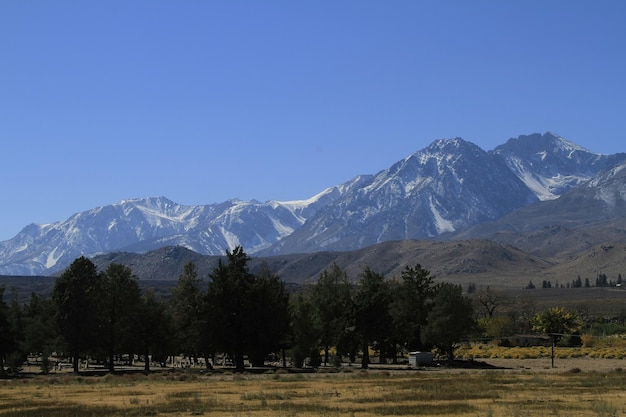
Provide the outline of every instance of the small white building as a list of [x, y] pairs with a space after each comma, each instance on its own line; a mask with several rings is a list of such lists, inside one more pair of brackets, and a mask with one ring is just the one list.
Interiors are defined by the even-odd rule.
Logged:
[[409, 352], [409, 366], [415, 366], [424, 365], [432, 363], [435, 355], [431, 352], [412, 351], [414, 352]]

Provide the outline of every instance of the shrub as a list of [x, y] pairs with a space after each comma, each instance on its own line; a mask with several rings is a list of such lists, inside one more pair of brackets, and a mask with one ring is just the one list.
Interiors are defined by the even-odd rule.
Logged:
[[589, 334], [584, 334], [579, 338], [581, 338], [582, 346], [586, 348], [590, 348], [594, 346], [595, 342], [595, 340], [593, 336]]
[[563, 337], [558, 341], [557, 345], [563, 347], [578, 347], [582, 345], [581, 337], [578, 335], [570, 335], [572, 336], [567, 336]]
[[606, 323], [596, 323], [592, 326], [591, 331], [594, 335], [601, 336], [608, 336], [626, 333], [626, 328], [623, 324], [612, 322]]
[[44, 354], [41, 361], [40, 365], [40, 369], [42, 373], [46, 375], [49, 374], [50, 370], [51, 370], [52, 366], [51, 362], [47, 354]]
[[27, 355], [21, 352], [12, 352], [6, 356], [6, 365], [10, 373], [16, 374], [22, 371], [25, 362], [27, 358]]

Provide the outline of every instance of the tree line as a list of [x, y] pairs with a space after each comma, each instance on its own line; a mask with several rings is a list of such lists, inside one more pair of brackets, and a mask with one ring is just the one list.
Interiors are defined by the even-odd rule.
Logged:
[[183, 355], [194, 361], [202, 359], [209, 368], [216, 354], [228, 355], [238, 371], [244, 370], [246, 357], [252, 366], [263, 366], [269, 354], [281, 358], [286, 366], [287, 357], [295, 367], [335, 364], [346, 358], [353, 364], [360, 358], [361, 367], [367, 368], [370, 363], [370, 351], [375, 351], [380, 361], [396, 361], [400, 352], [415, 350], [434, 350], [452, 360], [457, 344], [468, 337], [475, 328], [473, 301], [464, 296], [460, 286], [447, 283], [435, 284], [430, 272], [418, 265], [406, 267], [398, 277], [389, 278], [367, 267], [359, 274], [358, 284], [351, 283], [346, 272], [336, 264], [321, 273], [315, 284], [307, 285], [295, 294], [288, 293], [280, 277], [264, 265], [254, 275], [248, 268], [249, 257], [240, 246], [225, 255], [206, 278], [199, 276], [194, 262], [186, 264], [168, 299], [161, 299], [151, 289], [141, 291], [130, 267], [114, 263], [99, 272], [93, 262], [84, 257], [77, 258], [56, 281], [51, 298], [32, 294], [29, 304], [20, 305], [14, 293], [7, 304], [4, 299], [5, 288], [0, 288], [0, 373], [17, 372], [30, 353], [41, 357], [42, 371], [50, 370], [48, 359], [53, 351], [70, 359], [75, 373], [79, 371], [81, 357], [97, 358], [113, 372], [117, 357], [123, 355], [143, 357], [145, 370], [150, 371], [150, 362], [164, 364], [170, 356]]
[[[604, 273], [599, 273], [596, 278], [593, 286], [589, 278], [582, 279], [579, 274], [577, 278], [564, 284], [557, 281], [554, 286], [550, 280], [543, 280], [541, 286], [542, 289], [560, 288], [570, 288], [613, 287], [621, 287], [623, 283], [623, 279], [621, 273], [618, 273], [616, 280], [609, 280], [608, 276]], [[531, 279], [528, 284], [523, 289], [533, 289], [537, 288]], [[468, 292], [473, 292], [477, 289], [473, 282], [468, 285]]]
[[0, 374], [19, 371], [29, 354], [41, 358], [41, 369], [47, 372], [51, 365], [48, 360], [53, 352], [59, 357], [71, 358], [71, 367], [78, 373], [81, 358], [94, 358], [113, 371], [118, 357], [142, 356], [146, 372], [150, 370], [151, 362], [165, 365], [168, 358], [182, 355], [197, 363], [201, 358], [209, 368], [217, 354], [228, 356], [237, 370], [243, 370], [246, 358], [254, 366], [263, 366], [269, 354], [297, 366], [337, 365], [346, 359], [367, 369], [372, 350], [381, 362], [396, 362], [400, 354], [415, 350], [436, 352], [451, 360], [459, 343], [466, 340], [498, 340], [505, 345], [512, 334], [571, 334], [561, 342], [571, 344], [580, 343], [580, 331], [608, 333], [623, 329], [625, 321], [604, 323], [582, 311], [574, 312], [559, 308], [538, 312], [529, 297], [511, 299], [498, 290], [472, 288], [471, 298], [464, 295], [459, 285], [435, 282], [429, 271], [418, 265], [405, 267], [400, 276], [388, 278], [366, 266], [354, 281], [336, 263], [321, 273], [317, 281], [292, 294], [286, 291], [284, 282], [264, 264], [254, 275], [248, 268], [249, 257], [240, 246], [227, 254], [206, 277], [200, 277], [193, 262], [186, 264], [169, 298], [162, 299], [149, 289], [141, 291], [131, 268], [114, 263], [102, 272], [86, 257], [77, 258], [56, 281], [51, 298], [33, 294], [29, 303], [21, 305], [14, 291], [5, 302], [5, 288], [0, 285]]

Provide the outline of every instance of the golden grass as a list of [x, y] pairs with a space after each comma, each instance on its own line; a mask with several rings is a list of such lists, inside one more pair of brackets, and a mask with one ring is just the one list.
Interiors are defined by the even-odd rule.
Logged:
[[[487, 344], [473, 344], [463, 346], [458, 349], [456, 353], [457, 357], [463, 359], [487, 359], [491, 358], [512, 359], [528, 359], [547, 358], [551, 357], [552, 348], [548, 346], [514, 347], [505, 347]], [[555, 357], [560, 359], [585, 357], [603, 359], [622, 359], [626, 358], [626, 346], [621, 338], [616, 338], [612, 344], [610, 339], [605, 339], [603, 343], [595, 344], [591, 347], [565, 347], [557, 346], [554, 351]]]
[[351, 373], [317, 374], [216, 375], [208, 376], [173, 374], [132, 375], [96, 377], [55, 376], [0, 381], [0, 417], [67, 416], [186, 416], [193, 415], [216, 416], [402, 416], [425, 415], [450, 416], [520, 416], [543, 415], [611, 416], [626, 412], [626, 375], [619, 371], [603, 373], [574, 371], [555, 374], [541, 374], [524, 371], [484, 370], [425, 370], [421, 371], [359, 371]]

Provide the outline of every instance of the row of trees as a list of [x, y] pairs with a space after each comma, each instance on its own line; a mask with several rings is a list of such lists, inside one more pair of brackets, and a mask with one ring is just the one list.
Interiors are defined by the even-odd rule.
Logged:
[[[560, 284], [557, 280], [554, 286], [550, 280], [543, 280], [541, 286], [542, 289], [553, 288], [589, 288], [593, 286], [589, 278], [582, 279], [579, 275], [577, 278], [565, 284]], [[621, 287], [623, 283], [623, 278], [619, 272], [615, 281], [609, 279], [607, 275], [603, 273], [596, 276], [594, 287]], [[528, 289], [534, 289], [536, 288], [535, 284], [531, 281], [523, 288]], [[474, 292], [476, 288], [475, 284], [471, 283], [468, 286], [468, 293]]]
[[[148, 347], [159, 346], [159, 337], [166, 336], [169, 323], [167, 305], [159, 300], [152, 291], [141, 292], [131, 270], [119, 264], [112, 264], [101, 274], [89, 259], [80, 257], [57, 279], [51, 299], [33, 293], [29, 304], [20, 305], [14, 292], [8, 305], [0, 298], [0, 374], [5, 372], [5, 366], [11, 371], [16, 372], [31, 353], [41, 357], [41, 366], [45, 373], [50, 369], [49, 357], [52, 352], [64, 352], [73, 359], [73, 369], [78, 373], [80, 357], [87, 353], [105, 359], [109, 365], [109, 369], [113, 371], [114, 357], [121, 352], [148, 352]], [[0, 288], [0, 297], [4, 290]]]
[[456, 344], [469, 336], [474, 329], [473, 308], [471, 300], [463, 296], [461, 287], [453, 284], [435, 284], [429, 272], [418, 265], [405, 268], [399, 279], [386, 280], [383, 275], [367, 268], [360, 274], [357, 286], [351, 286], [346, 273], [335, 264], [331, 269], [323, 272], [317, 283], [296, 296], [292, 303], [293, 334], [294, 346], [291, 358], [297, 363], [307, 357], [314, 357], [321, 349], [324, 353], [323, 362], [328, 364], [330, 348], [335, 346], [337, 358], [348, 357], [354, 362], [358, 351], [362, 354], [361, 364], [365, 369], [369, 363], [369, 347], [374, 348], [383, 362], [388, 359], [395, 361], [400, 350], [430, 350], [434, 348], [452, 360]]
[[254, 365], [262, 365], [269, 353], [288, 353], [294, 365], [301, 366], [308, 357], [312, 364], [329, 363], [331, 348], [335, 348], [335, 358], [349, 357], [352, 363], [360, 353], [362, 367], [368, 367], [370, 349], [375, 349], [383, 360], [395, 360], [400, 350], [436, 349], [452, 360], [456, 344], [467, 337], [474, 328], [472, 301], [464, 296], [460, 286], [449, 284], [435, 284], [429, 272], [418, 265], [406, 268], [399, 277], [390, 280], [369, 268], [363, 270], [356, 285], [351, 284], [345, 271], [335, 264], [321, 274], [317, 283], [306, 287], [297, 294], [289, 294], [280, 278], [264, 266], [253, 275], [248, 268], [249, 258], [240, 246], [229, 252], [206, 279], [199, 277], [194, 263], [186, 264], [168, 301], [159, 299], [152, 290], [141, 291], [129, 267], [113, 264], [100, 273], [89, 259], [80, 257], [57, 279], [51, 299], [33, 295], [29, 304], [21, 306], [14, 296], [7, 305], [0, 290], [0, 373], [7, 367], [15, 370], [29, 353], [39, 353], [45, 362], [51, 352], [64, 352], [71, 358], [74, 371], [78, 373], [80, 358], [88, 355], [102, 359], [113, 372], [116, 357], [122, 354], [139, 354], [145, 357], [145, 369], [149, 370], [151, 360], [164, 363], [168, 356], [182, 354], [193, 359], [204, 358], [208, 366], [216, 353], [230, 354], [237, 369], [243, 370], [245, 356]]

